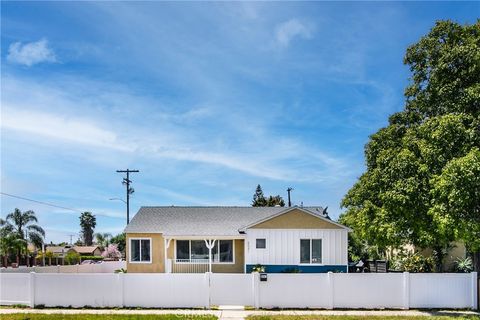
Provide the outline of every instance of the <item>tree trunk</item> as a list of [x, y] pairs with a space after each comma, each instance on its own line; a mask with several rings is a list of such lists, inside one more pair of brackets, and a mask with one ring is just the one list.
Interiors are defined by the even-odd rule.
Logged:
[[439, 272], [439, 273], [443, 272], [443, 262], [445, 255], [442, 247], [440, 246], [434, 246], [433, 249], [435, 265], [435, 272]]
[[4, 263], [4, 266], [5, 268], [8, 267], [8, 253], [3, 257], [4, 261], [3, 259]]
[[473, 257], [473, 263], [474, 271], [475, 271], [480, 273], [480, 251], [479, 251], [472, 253]]

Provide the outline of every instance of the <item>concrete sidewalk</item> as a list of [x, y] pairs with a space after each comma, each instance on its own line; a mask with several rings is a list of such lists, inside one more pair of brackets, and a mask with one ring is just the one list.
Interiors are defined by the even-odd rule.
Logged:
[[235, 320], [236, 319], [244, 319], [250, 315], [329, 315], [376, 316], [436, 316], [447, 315], [451, 316], [470, 315], [480, 315], [480, 313], [472, 311], [446, 310], [425, 311], [421, 310], [282, 310], [278, 311], [262, 310], [203, 310], [181, 309], [145, 309], [141, 310], [119, 309], [31, 309], [9, 308], [0, 309], [0, 314], [19, 313], [63, 314], [128, 314], [132, 315], [153, 314], [204, 315], [214, 315], [221, 319]]

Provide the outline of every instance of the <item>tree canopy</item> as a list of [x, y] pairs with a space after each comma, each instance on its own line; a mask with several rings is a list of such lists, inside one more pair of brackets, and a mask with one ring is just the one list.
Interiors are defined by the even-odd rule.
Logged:
[[83, 240], [84, 245], [88, 246], [92, 245], [93, 241], [94, 230], [96, 226], [96, 218], [92, 213], [88, 212], [83, 212], [80, 216], [80, 221], [81, 233]]
[[253, 207], [270, 207], [279, 206], [284, 207], [285, 203], [282, 197], [279, 195], [274, 196], [270, 195], [267, 199], [264, 195], [263, 191], [259, 183], [259, 185], [257, 185], [255, 193], [253, 197], [252, 204]]
[[[441, 268], [444, 251], [451, 241], [460, 239], [469, 244], [480, 223], [479, 212], [474, 203], [465, 199], [453, 209], [453, 195], [478, 198], [478, 192], [473, 194], [466, 189], [478, 182], [471, 179], [471, 172], [475, 170], [476, 152], [480, 145], [480, 23], [463, 26], [450, 21], [439, 21], [420, 41], [408, 48], [404, 60], [412, 72], [411, 81], [405, 91], [406, 102], [404, 110], [391, 116], [388, 126], [373, 134], [365, 147], [366, 171], [344, 197], [342, 205], [347, 210], [340, 220], [354, 229], [359, 238], [383, 250], [409, 243], [421, 247], [431, 247], [435, 254], [437, 269]], [[458, 223], [468, 215], [469, 226], [464, 223]], [[478, 255], [480, 248], [469, 246]]]

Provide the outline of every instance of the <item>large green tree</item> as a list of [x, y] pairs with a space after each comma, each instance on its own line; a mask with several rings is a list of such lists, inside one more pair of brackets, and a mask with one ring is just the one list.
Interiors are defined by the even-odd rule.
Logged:
[[464, 240], [468, 250], [474, 253], [473, 258], [475, 269], [480, 271], [480, 150], [474, 147], [467, 155], [450, 161], [444, 168], [441, 174], [435, 177], [432, 181], [434, 185], [433, 193], [434, 197], [434, 205], [431, 209], [431, 212], [441, 228], [450, 231], [455, 231], [457, 237]]
[[447, 229], [432, 209], [436, 202], [438, 207], [441, 201], [433, 191], [438, 177], [450, 162], [463, 157], [480, 144], [480, 23], [463, 26], [450, 21], [439, 21], [426, 36], [422, 37], [419, 42], [409, 47], [404, 60], [412, 72], [411, 82], [405, 90], [406, 101], [405, 110], [390, 116], [389, 125], [371, 136], [365, 148], [366, 171], [344, 197], [342, 204], [347, 210], [340, 220], [353, 227], [358, 237], [383, 250], [409, 243], [421, 247], [431, 247], [434, 251], [438, 270], [441, 266], [445, 251], [451, 241], [459, 238], [461, 234], [466, 234], [459, 223]]
[[81, 232], [83, 243], [83, 244], [88, 246], [92, 245], [93, 241], [94, 230], [96, 226], [96, 217], [90, 212], [83, 212], [80, 216], [80, 222]]

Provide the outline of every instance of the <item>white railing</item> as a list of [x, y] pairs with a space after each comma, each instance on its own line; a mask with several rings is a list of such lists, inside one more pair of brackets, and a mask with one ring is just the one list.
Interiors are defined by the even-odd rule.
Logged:
[[172, 260], [172, 273], [204, 273], [209, 271], [209, 260], [207, 259], [175, 259], [177, 260]]

